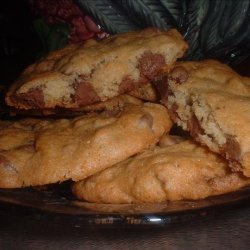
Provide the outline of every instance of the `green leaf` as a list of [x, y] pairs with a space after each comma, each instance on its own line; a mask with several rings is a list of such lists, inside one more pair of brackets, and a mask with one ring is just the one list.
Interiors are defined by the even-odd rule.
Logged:
[[227, 6], [226, 10], [223, 14], [223, 18], [220, 24], [219, 28], [222, 35], [226, 39], [231, 37], [235, 35], [238, 31], [242, 25], [246, 18], [249, 13], [248, 14], [248, 9], [250, 5], [250, 1], [242, 0], [238, 1], [232, 0], [228, 0], [227, 2]]
[[178, 26], [182, 25], [181, 24], [181, 21], [185, 12], [183, 8], [183, 3], [185, 0], [180, 1], [178, 0], [160, 0], [161, 3], [168, 11], [173, 17], [175, 20]]
[[37, 34], [40, 39], [42, 46], [41, 50], [43, 51], [41, 52], [47, 51], [47, 38], [50, 30], [48, 26], [49, 25], [46, 25], [42, 19], [38, 19], [34, 21], [33, 20], [33, 25], [35, 30]]
[[63, 23], [58, 23], [60, 24], [53, 24], [51, 27], [48, 37], [47, 42], [48, 40], [48, 49], [49, 51], [53, 51], [59, 49], [63, 47], [67, 44], [68, 38], [69, 29], [68, 25], [67, 25]]
[[115, 3], [110, 0], [76, 0], [76, 1], [80, 7], [84, 9], [88, 14], [92, 16], [95, 21], [107, 32], [113, 34], [118, 33], [125, 32], [138, 29], [139, 27], [129, 19], [129, 18], [119, 6]]
[[164, 6], [160, 1], [156, 0], [136, 0], [138, 1], [130, 0], [117, 0], [116, 2], [125, 9], [129, 16], [132, 16], [137, 17], [142, 20], [149, 26], [158, 27], [159, 29], [163, 29], [166, 30], [170, 28], [175, 27], [177, 28], [177, 23], [175, 19], [168, 10]]
[[202, 52], [200, 49], [200, 36], [202, 25], [204, 24], [208, 17], [208, 12], [211, 2], [206, 0], [194, 0], [189, 2], [188, 3], [187, 7], [186, 20], [186, 25], [187, 29], [184, 35], [185, 38], [189, 45], [189, 49], [187, 55], [189, 59], [198, 59], [202, 57]]
[[42, 45], [39, 51], [38, 50], [39, 56], [45, 55], [51, 51], [53, 51], [59, 49], [63, 47], [67, 44], [68, 40], [69, 28], [68, 24], [64, 23], [53, 24], [49, 25], [45, 23], [42, 19], [38, 19], [33, 22], [33, 24], [34, 28], [40, 39]]
[[220, 24], [222, 21], [223, 17], [223, 13], [225, 10], [226, 5], [226, 1], [217, 0], [213, 0], [209, 7], [209, 13], [208, 17], [206, 21], [202, 27], [201, 34], [201, 44], [200, 44], [202, 49], [205, 53], [212, 48], [220, 43], [221, 43], [222, 39], [219, 32], [219, 28]]

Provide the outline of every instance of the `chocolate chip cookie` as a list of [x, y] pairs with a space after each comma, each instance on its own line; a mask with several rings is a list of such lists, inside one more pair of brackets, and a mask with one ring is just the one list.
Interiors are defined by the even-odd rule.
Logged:
[[168, 115], [167, 109], [164, 106], [157, 104], [146, 103], [141, 105], [129, 105], [120, 110], [114, 112], [108, 111], [100, 113], [93, 113], [72, 119], [27, 119], [14, 122], [12, 121], [0, 121], [0, 188], [15, 188], [19, 187], [43, 185], [51, 183], [55, 183], [70, 179], [75, 181], [83, 179], [146, 149], [151, 146], [156, 144], [161, 136], [172, 127], [172, 123]]
[[215, 61], [210, 60], [199, 62], [186, 62], [178, 63], [175, 68], [164, 77], [162, 82], [158, 81], [158, 88], [162, 90], [162, 101], [168, 108], [174, 122], [175, 122], [184, 129], [190, 131], [191, 135], [199, 142], [209, 147], [209, 149], [220, 154], [226, 158], [234, 171], [243, 171], [244, 175], [250, 177], [250, 89], [249, 78], [243, 77], [239, 75], [227, 66]]
[[91, 39], [79, 45], [70, 45], [58, 51], [50, 53], [49, 55], [29, 67], [22, 73], [20, 77], [10, 88], [6, 96], [6, 103], [19, 109], [42, 109], [59, 107], [70, 108], [75, 108], [107, 100], [118, 95], [131, 91], [153, 79], [164, 65], [172, 65], [178, 58], [182, 57], [188, 46], [178, 31], [174, 30], [162, 31], [152, 28], [141, 31], [137, 31], [114, 35], [100, 41]]
[[81, 200], [98, 203], [156, 203], [171, 200], [195, 200], [204, 198], [210, 196], [222, 194], [233, 191], [250, 184], [250, 179], [245, 177], [239, 173], [235, 173], [231, 172], [224, 159], [205, 148], [201, 147], [189, 140], [185, 140], [169, 146], [161, 148], [157, 146], [144, 152], [119, 163], [84, 180], [75, 183], [72, 187], [73, 193]]

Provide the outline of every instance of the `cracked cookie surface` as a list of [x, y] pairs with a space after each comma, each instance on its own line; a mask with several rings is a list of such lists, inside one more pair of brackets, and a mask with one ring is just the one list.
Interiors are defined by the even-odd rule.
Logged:
[[243, 171], [244, 175], [250, 177], [250, 103], [250, 79], [239, 75], [227, 66], [216, 61], [208, 60], [199, 62], [183, 62], [177, 63], [175, 68], [166, 75], [165, 82], [157, 86], [163, 88], [162, 101], [168, 108], [174, 122], [186, 130], [199, 142], [209, 147], [209, 149], [220, 154], [228, 160], [230, 165], [234, 171]]
[[176, 144], [161, 148], [157, 146], [106, 169], [84, 180], [74, 183], [72, 189], [73, 193], [81, 200], [98, 203], [153, 203], [162, 202], [170, 200], [195, 200], [204, 198], [209, 196], [222, 194], [233, 191], [250, 184], [250, 179], [245, 177], [239, 173], [232, 173], [227, 165], [226, 161], [217, 155], [206, 149], [188, 140], [182, 141], [177, 139]]
[[99, 41], [91, 39], [80, 45], [70, 45], [61, 50], [50, 53], [49, 55], [26, 69], [15, 83], [10, 88], [6, 96], [6, 102], [9, 106], [13, 106], [20, 109], [42, 109], [59, 107], [70, 108], [76, 108], [98, 102], [107, 100], [118, 95], [131, 91], [140, 86], [147, 83], [155, 77], [163, 66], [167, 65], [171, 66], [175, 61], [183, 55], [187, 48], [187, 44], [177, 30], [161, 31], [152, 28], [141, 31], [131, 32], [115, 35]]
[[157, 143], [162, 134], [171, 129], [172, 123], [164, 106], [157, 104], [146, 103], [141, 105], [129, 105], [120, 110], [114, 112], [108, 111], [99, 114], [94, 113], [72, 119], [45, 120], [39, 119], [27, 119], [14, 122], [12, 121], [0, 121], [0, 188], [12, 188], [42, 185], [59, 182], [69, 179], [76, 181], [87, 177], [129, 157]]

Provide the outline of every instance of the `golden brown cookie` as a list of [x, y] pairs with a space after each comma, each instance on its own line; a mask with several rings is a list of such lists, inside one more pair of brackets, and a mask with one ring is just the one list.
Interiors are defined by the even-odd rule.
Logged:
[[197, 145], [189, 140], [188, 140], [163, 148], [157, 147], [153, 148], [119, 163], [111, 167], [84, 180], [75, 183], [72, 187], [72, 191], [79, 199], [97, 203], [155, 203], [170, 200], [195, 200], [204, 198], [210, 196], [222, 194], [233, 191], [250, 184], [250, 179], [243, 176], [239, 173], [232, 173], [224, 160], [207, 149]]
[[51, 53], [46, 57], [27, 68], [20, 77], [10, 88], [6, 96], [6, 103], [11, 106], [21, 109], [53, 108], [57, 107], [72, 108], [76, 108], [98, 102], [107, 100], [118, 95], [131, 91], [137, 87], [153, 79], [164, 65], [172, 65], [176, 60], [182, 56], [187, 48], [187, 44], [177, 30], [161, 31], [151, 28], [141, 31], [137, 31], [114, 35], [100, 41], [91, 39], [80, 45], [71, 45], [61, 50]]
[[84, 116], [71, 119], [48, 120], [34, 119], [28, 119], [14, 122], [8, 121], [2, 121], [0, 124], [0, 188], [10, 188], [41, 185], [59, 182], [69, 179], [76, 181], [83, 179], [98, 172], [139, 152], [157, 143], [162, 134], [170, 129], [172, 124], [165, 107], [158, 104], [146, 103], [142, 105], [129, 105], [120, 111], [112, 112], [107, 111], [99, 114], [94, 113]]
[[219, 153], [229, 160], [231, 167], [235, 170], [242, 170], [245, 176], [250, 177], [250, 88], [249, 79], [241, 76], [225, 65], [215, 61], [204, 61], [202, 62], [186, 62], [178, 63], [174, 69], [170, 72], [162, 85], [166, 89], [162, 92], [162, 102], [167, 106], [174, 121], [184, 129], [190, 131], [191, 135], [198, 141], [207, 146], [213, 151]]

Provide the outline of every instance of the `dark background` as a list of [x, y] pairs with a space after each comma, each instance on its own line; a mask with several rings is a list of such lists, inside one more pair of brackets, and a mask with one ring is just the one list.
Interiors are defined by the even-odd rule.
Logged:
[[13, 1], [1, 1], [0, 14], [0, 85], [7, 85], [11, 83], [21, 72], [26, 66], [33, 62], [36, 58], [36, 52], [39, 47], [39, 40], [32, 26], [32, 21], [34, 17], [32, 15], [27, 1], [23, 0], [15, 0]]

